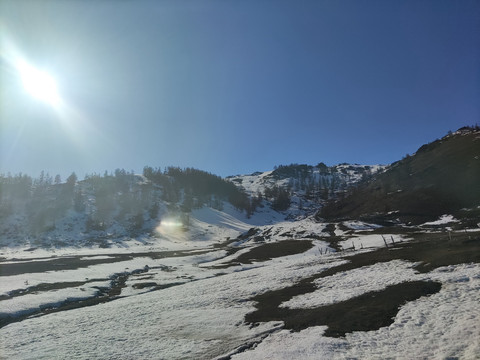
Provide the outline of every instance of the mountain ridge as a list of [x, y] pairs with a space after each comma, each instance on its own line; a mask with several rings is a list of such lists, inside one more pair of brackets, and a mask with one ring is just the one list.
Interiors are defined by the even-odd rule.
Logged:
[[480, 204], [480, 132], [479, 127], [464, 127], [428, 144], [423, 145], [413, 154], [391, 164], [382, 172], [356, 187], [351, 188], [345, 196], [331, 201], [316, 214], [317, 218], [330, 220], [337, 219], [361, 218], [366, 219], [380, 218], [391, 221], [400, 221], [417, 224], [434, 219], [443, 214], [455, 212], [459, 216], [463, 208], [475, 212], [473, 208]]

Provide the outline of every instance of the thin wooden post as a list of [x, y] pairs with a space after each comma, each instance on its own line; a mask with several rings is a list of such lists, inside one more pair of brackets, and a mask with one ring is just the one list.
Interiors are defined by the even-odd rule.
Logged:
[[388, 247], [385, 237], [382, 235], [381, 235], [386, 247], [388, 248]]

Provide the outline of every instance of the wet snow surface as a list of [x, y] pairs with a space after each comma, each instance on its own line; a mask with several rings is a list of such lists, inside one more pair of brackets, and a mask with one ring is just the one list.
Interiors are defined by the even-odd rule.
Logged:
[[[395, 258], [361, 264], [354, 268], [342, 267], [351, 262], [345, 257], [372, 253], [386, 246], [382, 236], [371, 231], [382, 230], [373, 224], [354, 222], [342, 224], [351, 230], [347, 234], [336, 228], [335, 236], [345, 251], [335, 253], [329, 245], [330, 234], [324, 231], [326, 225], [309, 219], [293, 222], [282, 221], [280, 214], [260, 213], [248, 220], [232, 211], [202, 210], [192, 213], [191, 228], [185, 233], [166, 234], [162, 237], [148, 240], [148, 245], [135, 245], [104, 249], [95, 248], [43, 250], [1, 248], [0, 275], [0, 316], [5, 322], [0, 329], [0, 359], [46, 359], [57, 358], [80, 359], [134, 359], [208, 359], [225, 357], [235, 359], [276, 359], [413, 358], [443, 359], [447, 358], [478, 359], [480, 354], [480, 265], [476, 262], [435, 265], [431, 271], [417, 271], [418, 262]], [[294, 311], [338, 304], [406, 282], [437, 282], [441, 284], [439, 291], [402, 304], [389, 325], [373, 330], [347, 332], [344, 338], [326, 336], [327, 325], [311, 326], [299, 331], [286, 330], [281, 319], [251, 324], [245, 320], [247, 315], [257, 310], [255, 296], [284, 289], [309, 280], [310, 290], [287, 298], [277, 308]], [[408, 235], [384, 231], [383, 235], [388, 241], [390, 255], [401, 251], [390, 242], [406, 246], [414, 243]], [[479, 232], [469, 232], [458, 238], [459, 243], [478, 248]], [[294, 240], [312, 243], [300, 254], [281, 243]], [[263, 250], [276, 245], [276, 256], [257, 255]], [[80, 304], [87, 299], [99, 300], [69, 309], [68, 304]], [[241, 261], [251, 252], [256, 254], [253, 261]], [[253, 228], [250, 236], [235, 238]], [[329, 268], [331, 275], [319, 276]]]

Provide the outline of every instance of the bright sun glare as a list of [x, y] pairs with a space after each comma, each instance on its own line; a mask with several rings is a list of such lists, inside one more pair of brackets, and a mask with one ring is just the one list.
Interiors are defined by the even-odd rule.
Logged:
[[58, 94], [56, 81], [51, 75], [44, 71], [38, 69], [22, 61], [17, 67], [21, 77], [25, 90], [35, 98], [54, 106], [58, 105], [60, 98]]

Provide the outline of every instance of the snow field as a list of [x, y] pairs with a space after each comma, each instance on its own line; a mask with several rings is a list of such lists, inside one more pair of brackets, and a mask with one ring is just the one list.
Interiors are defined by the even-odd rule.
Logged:
[[[88, 282], [80, 286], [28, 294], [17, 296], [0, 302], [0, 314], [18, 314], [35, 312], [40, 307], [58, 304], [67, 300], [93, 297], [98, 291], [97, 287], [109, 287], [112, 274], [130, 272], [148, 267], [153, 269], [137, 277], [132, 275], [126, 283], [127, 287], [122, 289], [121, 296], [128, 296], [147, 291], [149, 289], [134, 289], [132, 285], [142, 283], [141, 276], [150, 278], [142, 282], [155, 282], [159, 285], [163, 285], [178, 282], [186, 282], [195, 279], [213, 276], [214, 271], [197, 268], [198, 263], [214, 260], [224, 255], [224, 251], [216, 251], [206, 254], [154, 260], [148, 257], [141, 257], [130, 260], [106, 264], [100, 264], [72, 270], [52, 271], [40, 273], [31, 273], [1, 277], [0, 287], [1, 295], [5, 295], [12, 291], [42, 284], [53, 284], [65, 282], [81, 282], [90, 279], [108, 279], [100, 282]], [[168, 267], [174, 267], [171, 272], [162, 270], [163, 266]], [[157, 269], [154, 267], [162, 267]]]
[[181, 257], [159, 259], [152, 264], [148, 272], [130, 276], [126, 282], [126, 287], [122, 289], [121, 296], [128, 296], [137, 295], [151, 290], [151, 287], [139, 288], [135, 288], [136, 285], [154, 283], [158, 286], [167, 286], [176, 283], [185, 283], [190, 281], [203, 279], [215, 276], [218, 270], [202, 267], [202, 263], [208, 263], [213, 262], [224, 256], [226, 252], [223, 249], [205, 254]]
[[[312, 327], [296, 333], [291, 333], [285, 330], [271, 334], [253, 349], [233, 356], [232, 359], [290, 359], [294, 358], [313, 359], [442, 359], [450, 358], [467, 359], [478, 359], [480, 355], [480, 286], [480, 264], [462, 264], [455, 266], [443, 267], [426, 274], [418, 274], [411, 280], [426, 279], [442, 281], [442, 289], [436, 294], [406, 303], [398, 313], [393, 324], [375, 331], [348, 333], [345, 338], [329, 338], [322, 336], [326, 327]], [[391, 266], [390, 271], [382, 272], [376, 270], [376, 277], [396, 276], [395, 266]], [[315, 300], [318, 304], [330, 302], [328, 290], [324, 300]], [[324, 297], [321, 291], [316, 291], [317, 297]], [[297, 307], [302, 304], [297, 300]], [[404, 263], [403, 272], [407, 269]], [[312, 302], [305, 305], [311, 306]], [[365, 290], [371, 291], [375, 288]]]
[[[318, 291], [296, 296], [280, 306], [292, 308], [310, 308], [344, 301], [367, 292], [381, 290], [390, 285], [413, 280], [437, 280], [443, 283], [439, 293], [407, 303], [401, 308], [392, 325], [375, 331], [350, 333], [343, 339], [323, 337], [324, 326], [312, 327], [296, 333], [280, 330], [281, 322], [263, 323], [256, 327], [244, 323], [244, 315], [256, 309], [249, 299], [258, 294], [287, 287], [331, 267], [345, 263], [344, 253], [319, 253], [329, 246], [325, 241], [313, 240], [315, 246], [307, 252], [252, 264], [216, 269], [210, 266], [223, 264], [262, 243], [244, 242], [249, 246], [224, 259], [227, 250], [214, 250], [211, 246], [234, 238], [253, 227], [259, 227], [258, 235], [270, 234], [267, 242], [308, 238], [309, 234], [327, 236], [323, 231], [325, 225], [308, 218], [296, 222], [283, 221], [282, 215], [263, 208], [249, 219], [225, 203], [223, 211], [205, 208], [191, 212], [189, 230], [182, 232], [166, 232], [158, 238], [147, 238], [116, 243], [110, 249], [90, 248], [22, 251], [26, 248], [2, 248], [0, 256], [10, 259], [20, 258], [27, 262], [39, 256], [81, 255], [93, 259], [106, 259], [114, 254], [151, 251], [196, 249], [200, 251], [211, 249], [208, 253], [158, 259], [142, 257], [115, 263], [93, 265], [86, 268], [0, 277], [0, 295], [37, 284], [107, 279], [114, 273], [130, 272], [147, 267], [148, 272], [131, 275], [121, 293], [122, 298], [103, 304], [36, 317], [10, 324], [0, 329], [0, 358], [17, 359], [40, 359], [63, 358], [75, 359], [112, 358], [209, 359], [228, 354], [234, 359], [337, 359], [354, 358], [443, 359], [447, 358], [480, 359], [480, 264], [465, 264], [443, 267], [426, 274], [416, 273], [411, 262], [396, 260], [355, 269], [315, 280]], [[0, 302], [0, 312], [12, 314], [32, 311], [46, 304], [58, 303], [70, 298], [94, 296], [97, 286], [109, 285], [107, 280], [69, 288], [24, 295]], [[381, 235], [362, 235], [348, 234], [337, 228], [336, 235], [353, 236], [339, 243], [344, 249], [365, 247], [365, 251], [385, 246]], [[357, 222], [343, 223], [353, 231], [373, 229], [374, 225]], [[182, 284], [155, 291], [151, 287], [133, 288], [140, 284], [153, 283], [157, 285]], [[237, 354], [235, 349], [266, 337], [253, 348]], [[383, 234], [387, 242], [409, 240], [399, 235]]]
[[318, 257], [311, 257], [310, 262], [303, 262], [300, 267], [297, 259], [276, 262], [267, 267], [260, 267], [195, 281], [162, 290], [124, 298], [100, 305], [56, 313], [8, 325], [0, 330], [4, 355], [8, 358], [27, 359], [34, 353], [37, 359], [54, 357], [83, 359], [98, 357], [123, 359], [160, 356], [167, 359], [190, 358], [211, 358], [225, 353], [277, 327], [278, 323], [267, 323], [253, 328], [243, 323], [245, 314], [255, 309], [247, 299], [257, 294], [291, 285], [302, 278], [343, 262], [330, 257], [321, 262]]

